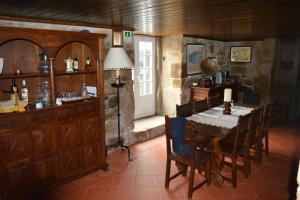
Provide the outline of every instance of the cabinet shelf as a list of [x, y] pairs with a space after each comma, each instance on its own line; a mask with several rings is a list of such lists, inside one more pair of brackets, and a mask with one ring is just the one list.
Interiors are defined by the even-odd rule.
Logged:
[[39, 72], [35, 72], [33, 73], [23, 73], [18, 75], [16, 74], [1, 74], [0, 76], [0, 80], [3, 79], [11, 79], [15, 78], [13, 79], [22, 78], [26, 78], [41, 77], [47, 77], [51, 75], [49, 74], [43, 74]]
[[98, 72], [94, 71], [86, 71], [72, 72], [58, 71], [60, 72], [55, 72], [55, 76], [60, 76], [69, 75], [73, 75], [88, 74], [94, 74]]
[[[42, 77], [48, 77], [51, 75], [49, 74], [44, 74], [37, 72], [33, 73], [25, 73], [17, 75], [18, 74], [1, 74], [0, 76], [0, 80], [3, 79], [10, 79], [25, 78]], [[55, 72], [55, 76], [73, 75], [86, 74], [94, 74], [98, 72], [94, 71], [88, 71], [70, 72], [66, 72], [62, 71], [60, 72]]]

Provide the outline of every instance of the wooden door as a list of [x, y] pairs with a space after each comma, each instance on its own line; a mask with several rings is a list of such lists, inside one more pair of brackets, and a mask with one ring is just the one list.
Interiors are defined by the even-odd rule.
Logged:
[[277, 56], [273, 84], [273, 90], [272, 90], [274, 102], [273, 113], [277, 119], [293, 119], [295, 115], [297, 88], [296, 90], [298, 75], [299, 61], [299, 57], [300, 44], [298, 40], [294, 39], [290, 39], [288, 40], [278, 40], [277, 51]]
[[66, 177], [68, 177], [78, 173], [82, 168], [83, 164], [82, 163], [82, 159], [81, 148], [74, 148], [76, 149], [65, 151], [64, 152], [63, 150], [61, 159], [62, 163], [62, 169], [61, 176]]
[[34, 182], [34, 180], [32, 170], [31, 160], [30, 159], [26, 159], [22, 161], [12, 165], [8, 165], [7, 168], [9, 183], [10, 193], [13, 193], [23, 191], [28, 189], [32, 187]]
[[45, 184], [51, 182], [55, 180], [57, 176], [57, 158], [55, 153], [54, 155], [46, 156], [35, 160], [34, 163], [34, 176], [38, 187], [42, 186], [41, 185], [41, 184]]
[[87, 167], [91, 167], [97, 165], [98, 162], [100, 158], [99, 155], [100, 157], [99, 147], [100, 143], [98, 142], [94, 142], [96, 143], [88, 144], [83, 146], [83, 154], [84, 166]]
[[60, 124], [60, 130], [58, 134], [60, 139], [60, 142], [62, 149], [66, 150], [67, 149], [71, 149], [77, 147], [79, 147], [80, 143], [80, 129], [79, 131], [80, 126], [78, 120], [69, 120], [61, 123]]
[[81, 122], [82, 131], [83, 135], [82, 133], [83, 140], [85, 144], [92, 142], [98, 139], [99, 139], [99, 125], [98, 123], [99, 119], [97, 114], [95, 113], [90, 113], [92, 114], [87, 114], [82, 117], [80, 122]]
[[56, 149], [56, 135], [55, 124], [50, 122], [50, 123], [38, 125], [33, 127], [31, 130], [32, 141], [33, 145], [33, 154], [35, 157], [37, 156], [54, 153], [54, 152]]
[[2, 142], [1, 142], [3, 145], [5, 150], [5, 154], [4, 158], [7, 163], [12, 163], [17, 162], [24, 159], [28, 159], [30, 157], [31, 153], [31, 143], [29, 135], [29, 133], [26, 129], [22, 128], [23, 129], [15, 129], [8, 132], [7, 132], [6, 136], [1, 137]]

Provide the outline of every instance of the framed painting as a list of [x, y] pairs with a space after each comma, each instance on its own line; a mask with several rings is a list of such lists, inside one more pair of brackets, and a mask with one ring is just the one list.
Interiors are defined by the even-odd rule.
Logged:
[[205, 45], [203, 44], [187, 44], [186, 47], [186, 66], [185, 75], [187, 75], [200, 74], [201, 72], [200, 64], [203, 59], [205, 59]]
[[251, 62], [251, 47], [247, 46], [232, 46], [230, 50], [230, 62], [244, 63], [248, 63]]

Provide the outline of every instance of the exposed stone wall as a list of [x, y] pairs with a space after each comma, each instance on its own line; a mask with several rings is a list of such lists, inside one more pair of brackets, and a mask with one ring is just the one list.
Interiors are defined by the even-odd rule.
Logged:
[[[271, 91], [271, 86], [270, 82], [271, 80], [272, 68], [275, 64], [276, 44], [276, 39], [271, 38], [260, 41], [253, 41], [231, 42], [226, 42], [226, 53], [228, 56], [228, 62], [229, 70], [232, 75], [236, 75], [240, 77], [241, 82], [251, 86], [264, 97], [270, 95]], [[251, 59], [251, 63], [231, 63], [229, 59], [230, 57], [230, 46], [252, 46]]]
[[[218, 70], [225, 70], [227, 69], [227, 65], [228, 59], [226, 55], [226, 43], [221, 41], [210, 40], [197, 38], [187, 37], [183, 37], [182, 42], [183, 42], [182, 49], [182, 61], [183, 65], [186, 65], [186, 47], [188, 43], [192, 43], [194, 44], [196, 43], [205, 45], [205, 53], [206, 57], [216, 57], [217, 60]], [[182, 84], [181, 99], [181, 103], [185, 103], [189, 101], [190, 99], [190, 87], [194, 81], [201, 79], [201, 75], [193, 75], [191, 76], [183, 77]]]
[[[268, 98], [270, 94], [270, 81], [272, 73], [272, 69], [275, 61], [276, 47], [276, 39], [271, 38], [260, 41], [242, 41], [230, 42], [210, 40], [198, 38], [177, 36], [175, 37], [162, 37], [161, 41], [162, 55], [162, 62], [160, 71], [162, 79], [160, 82], [161, 83], [162, 101], [162, 109], [164, 114], [175, 115], [175, 105], [185, 103], [190, 100], [190, 87], [194, 81], [200, 79], [202, 75], [193, 75], [185, 77], [181, 77], [182, 66], [186, 64], [186, 45], [189, 43], [194, 43], [205, 44], [206, 48], [206, 57], [216, 57], [218, 66], [218, 70], [229, 70], [232, 75], [239, 77], [240, 81], [243, 83], [254, 87], [256, 91], [260, 93], [263, 99]], [[230, 46], [252, 46], [252, 50], [251, 63], [230, 63]]]
[[[131, 74], [131, 70], [124, 70], [120, 73], [122, 81], [126, 84], [120, 91], [120, 96], [121, 130], [121, 135], [125, 138], [125, 142], [128, 142], [128, 134], [132, 131], [134, 124], [133, 125], [134, 115], [134, 106], [133, 83]], [[110, 84], [115, 82], [115, 72], [111, 71], [105, 71], [104, 75], [105, 113], [106, 142], [108, 144], [112, 143], [116, 139], [117, 135], [117, 102], [116, 89], [112, 88]], [[60, 30], [75, 31], [88, 30], [93, 33], [104, 33], [108, 35], [104, 40], [104, 54], [106, 54], [111, 46], [112, 33], [111, 29], [94, 28], [90, 27], [74, 26], [41, 23], [25, 22], [21, 22], [4, 20], [0, 20], [0, 26], [20, 27], [29, 28], [45, 29]], [[123, 40], [124, 44], [124, 48], [133, 62], [134, 62], [134, 55], [133, 38], [125, 38], [124, 36]]]
[[159, 84], [161, 89], [161, 107], [164, 114], [171, 115], [175, 115], [176, 111], [175, 105], [181, 103], [180, 97], [181, 91], [182, 80], [181, 76], [182, 66], [182, 36], [176, 36], [172, 37], [161, 37], [161, 51], [162, 57], [161, 55], [162, 60], [161, 65], [161, 72], [157, 78]]

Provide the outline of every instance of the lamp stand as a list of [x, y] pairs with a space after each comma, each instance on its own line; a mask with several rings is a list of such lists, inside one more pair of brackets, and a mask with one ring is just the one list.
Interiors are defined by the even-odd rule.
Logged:
[[131, 161], [130, 154], [130, 147], [125, 145], [124, 144], [123, 138], [121, 138], [120, 131], [120, 115], [121, 117], [120, 110], [120, 91], [119, 91], [124, 85], [124, 83], [121, 83], [117, 78], [117, 82], [116, 83], [112, 83], [111, 85], [113, 88], [117, 88], [117, 106], [118, 104], [117, 110], [118, 126], [118, 139], [116, 143], [117, 144], [112, 144], [107, 146], [106, 148], [112, 147], [116, 147], [120, 146], [122, 149], [123, 152], [126, 148], [128, 152], [128, 160]]

